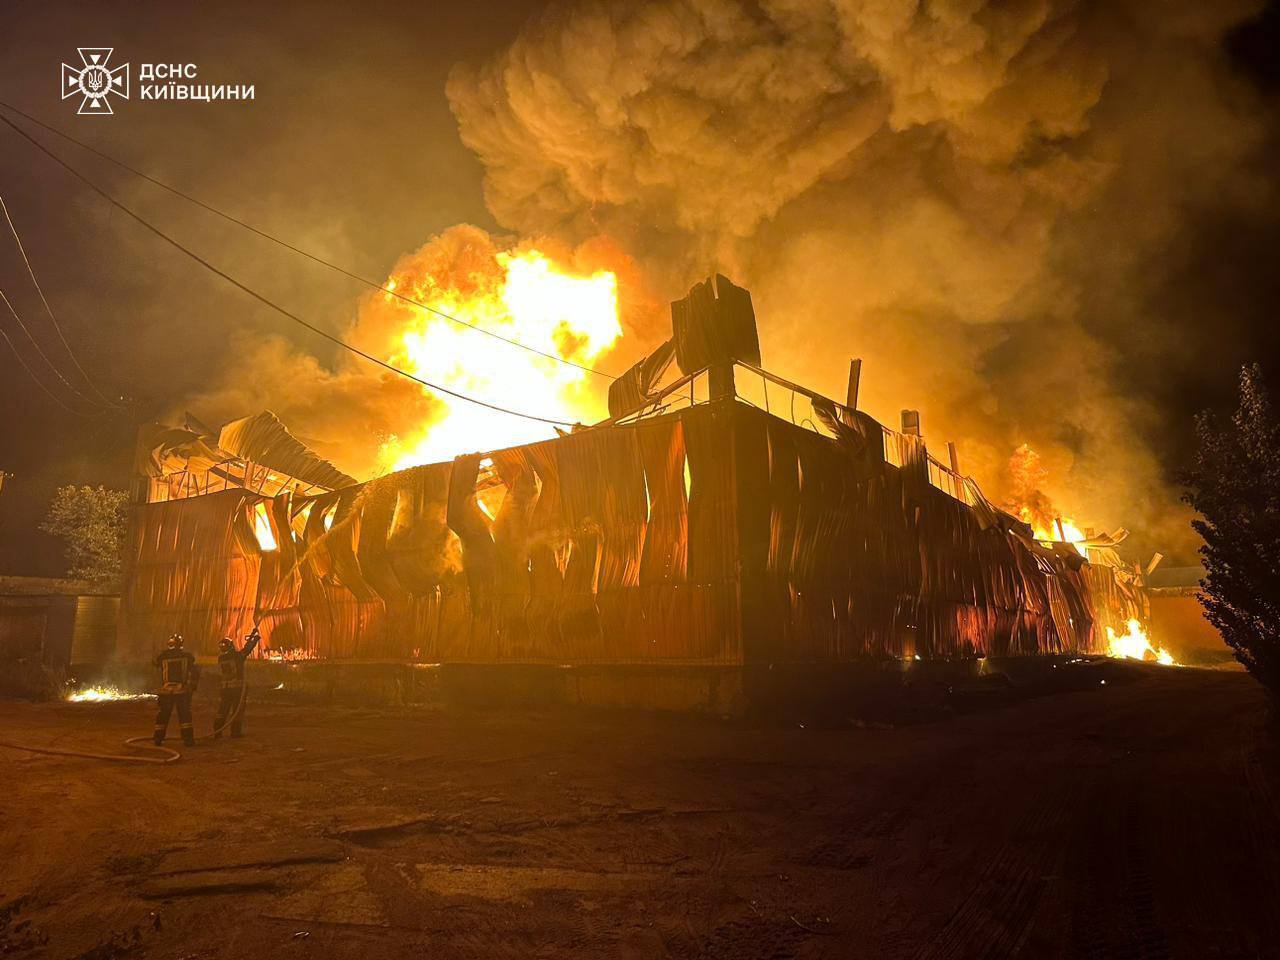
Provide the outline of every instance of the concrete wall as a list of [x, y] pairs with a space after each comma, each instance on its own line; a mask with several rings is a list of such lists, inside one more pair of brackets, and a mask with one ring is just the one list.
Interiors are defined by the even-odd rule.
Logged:
[[733, 715], [746, 708], [739, 667], [611, 666], [554, 666], [542, 664], [418, 664], [398, 662], [308, 661], [288, 663], [253, 660], [248, 666], [248, 677], [254, 699], [265, 697], [293, 702], [351, 705], [405, 706], [447, 702], [474, 706], [555, 705], [614, 706]]

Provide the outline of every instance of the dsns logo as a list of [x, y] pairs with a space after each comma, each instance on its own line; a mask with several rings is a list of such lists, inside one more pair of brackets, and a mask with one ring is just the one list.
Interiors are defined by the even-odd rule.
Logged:
[[129, 63], [109, 69], [108, 62], [115, 48], [77, 48], [83, 65], [77, 67], [62, 63], [61, 98], [65, 100], [77, 95], [83, 97], [77, 113], [81, 115], [108, 115], [114, 113], [108, 98], [113, 95], [129, 99]]

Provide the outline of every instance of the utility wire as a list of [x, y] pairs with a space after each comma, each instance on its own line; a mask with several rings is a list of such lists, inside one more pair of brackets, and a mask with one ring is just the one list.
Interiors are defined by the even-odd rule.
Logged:
[[[66, 403], [48, 388], [32, 369], [3, 328], [0, 328], [0, 334], [32, 381], [55, 403], [64, 410], [76, 416], [88, 418], [92, 415], [74, 409]], [[6, 295], [0, 290], [0, 297], [16, 319], [17, 315]]]
[[8, 310], [38, 355], [58, 379], [74, 394], [76, 398], [96, 407], [101, 406], [84, 394], [69, 382], [44, 351], [7, 296], [0, 290], [0, 296]]
[[388, 289], [381, 283], [355, 273], [339, 265], [307, 251], [220, 210], [205, 202], [151, 176], [45, 123], [0, 99], [0, 105], [36, 125], [162, 189], [282, 247], [391, 297], [513, 346], [523, 349], [548, 359], [612, 380], [617, 380], [618, 376], [537, 348], [468, 322], [406, 295]]
[[45, 352], [28, 327], [6, 296], [3, 296], [4, 301], [14, 319], [39, 357], [54, 375], [59, 380], [79, 399], [84, 401], [92, 406], [100, 406], [97, 402], [83, 393], [66, 378]]
[[[75, 367], [91, 390], [105, 404], [119, 408], [119, 404], [106, 397], [88, 376], [66, 339], [37, 278], [26, 252], [20, 236], [2, 196], [0, 196], [0, 208], [3, 212], [32, 282], [38, 293], [48, 316], [63, 346]], [[59, 372], [59, 378], [65, 380]]]
[[573, 427], [573, 422], [530, 414], [493, 404], [418, 377], [370, 354], [296, 315], [215, 266], [151, 223], [91, 180], [6, 117], [0, 116], [0, 120], [111, 204], [163, 240], [246, 294], [317, 335], [385, 369], [430, 389], [485, 408], [529, 420], [556, 426]]

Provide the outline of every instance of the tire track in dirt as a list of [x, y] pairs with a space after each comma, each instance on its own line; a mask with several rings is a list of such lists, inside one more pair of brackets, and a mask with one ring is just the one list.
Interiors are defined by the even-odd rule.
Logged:
[[1172, 956], [1166, 933], [1159, 919], [1145, 826], [1149, 818], [1142, 784], [1125, 784], [1119, 775], [1105, 774], [1087, 801], [1088, 814], [1077, 831], [1072, 888], [1077, 892], [1071, 916], [1070, 941], [1074, 955], [1085, 960], [1166, 960]]
[[[654, 915], [685, 900], [704, 902], [715, 897], [700, 870], [707, 865], [695, 841], [699, 832], [728, 813], [720, 809], [643, 807], [565, 814], [540, 820], [475, 812], [470, 816], [421, 816], [394, 822], [356, 824], [333, 832], [347, 840], [391, 917], [404, 924], [429, 915], [451, 956], [526, 956], [553, 943], [557, 955], [612, 956], [652, 956], [667, 953], [663, 939], [651, 923]], [[449, 889], [439, 886], [443, 875]], [[724, 833], [723, 823], [712, 832]]]
[[[1264, 890], [1262, 899], [1280, 905], [1280, 792], [1276, 786], [1276, 777], [1280, 775], [1280, 756], [1273, 742], [1263, 749], [1254, 745], [1267, 742], [1256, 734], [1241, 736], [1241, 764], [1243, 772], [1246, 814], [1242, 819], [1246, 835], [1253, 849], [1265, 853], [1258, 859], [1261, 867], [1259, 883]], [[1280, 926], [1280, 916], [1274, 910], [1266, 912], [1265, 921], [1270, 940], [1274, 941]]]
[[1080, 788], [1051, 790], [1033, 798], [1027, 811], [978, 874], [972, 886], [948, 918], [938, 935], [916, 954], [916, 960], [967, 960], [979, 957], [990, 960], [1017, 957], [1027, 943], [1040, 905], [1052, 881], [1059, 878], [1066, 855], [1071, 824], [1078, 815]]

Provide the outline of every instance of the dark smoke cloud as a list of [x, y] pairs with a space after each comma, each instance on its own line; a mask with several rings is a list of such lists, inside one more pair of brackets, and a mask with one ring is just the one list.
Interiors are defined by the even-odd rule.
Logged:
[[[716, 0], [666, 0], [642, 4], [593, 2], [557, 7], [535, 22], [502, 54], [482, 65], [456, 68], [446, 88], [464, 140], [486, 165], [485, 195], [493, 215], [510, 230], [576, 239], [606, 232], [654, 270], [672, 294], [716, 266], [752, 287], [768, 364], [840, 396], [848, 356], [865, 357], [863, 405], [891, 424], [902, 406], [921, 408], [927, 437], [958, 440], [964, 467], [999, 496], [1007, 457], [1023, 442], [1037, 448], [1050, 475], [1048, 494], [1083, 525], [1135, 528], [1137, 547], [1187, 552], [1190, 540], [1160, 437], [1187, 427], [1166, 383], [1191, 376], [1196, 363], [1171, 317], [1193, 329], [1230, 310], [1198, 295], [1198, 260], [1185, 251], [1206, 216], [1276, 219], [1275, 180], [1256, 165], [1272, 131], [1269, 112], [1226, 62], [1222, 38], [1256, 11], [1256, 2], [914, 2], [910, 0], [779, 0], [746, 5]], [[1203, 315], [1168, 309], [1182, 298], [1208, 307]]]
[[235, 372], [214, 382], [209, 388], [183, 401], [166, 419], [178, 423], [187, 410], [216, 424], [268, 408], [319, 454], [355, 477], [368, 478], [386, 468], [379, 458], [380, 447], [410, 424], [431, 422], [440, 415], [440, 403], [411, 381], [345, 359], [330, 367], [277, 336], [264, 339], [238, 334], [231, 343], [238, 357]]

